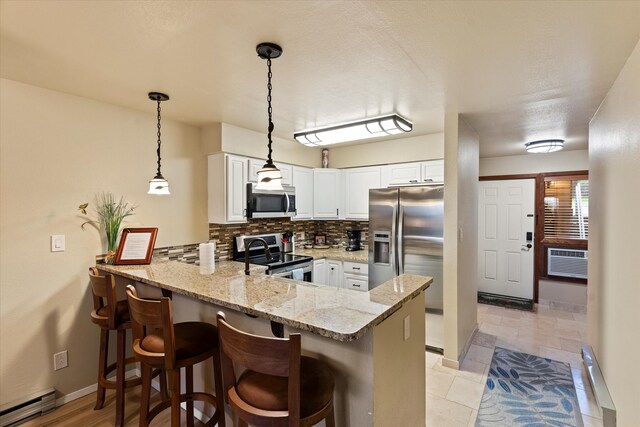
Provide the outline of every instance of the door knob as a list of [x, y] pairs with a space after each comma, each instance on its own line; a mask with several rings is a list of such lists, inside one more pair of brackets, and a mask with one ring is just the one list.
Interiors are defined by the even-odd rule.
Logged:
[[532, 248], [532, 244], [529, 243], [525, 245], [522, 245], [521, 250], [525, 250], [528, 251]]

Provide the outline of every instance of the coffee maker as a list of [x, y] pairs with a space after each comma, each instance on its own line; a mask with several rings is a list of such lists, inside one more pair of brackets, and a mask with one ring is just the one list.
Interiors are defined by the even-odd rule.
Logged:
[[348, 239], [348, 244], [346, 248], [347, 251], [354, 251], [361, 250], [361, 230], [349, 230], [347, 231]]

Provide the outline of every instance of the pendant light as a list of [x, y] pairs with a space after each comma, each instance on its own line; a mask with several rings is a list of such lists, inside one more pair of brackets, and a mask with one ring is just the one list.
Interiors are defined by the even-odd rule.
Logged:
[[256, 48], [259, 57], [267, 60], [268, 76], [267, 93], [268, 113], [268, 155], [266, 163], [258, 173], [258, 183], [255, 189], [264, 190], [282, 190], [282, 176], [280, 170], [274, 165], [271, 157], [272, 153], [272, 133], [274, 126], [272, 119], [271, 92], [272, 88], [271, 79], [272, 75], [271, 68], [271, 60], [280, 57], [282, 53], [282, 48], [276, 44], [270, 43], [260, 43]]
[[163, 195], [169, 195], [169, 185], [166, 179], [162, 176], [161, 169], [161, 109], [160, 102], [169, 100], [169, 96], [163, 93], [155, 92], [148, 93], [149, 100], [150, 99], [157, 102], [157, 172], [154, 178], [149, 183], [149, 187], [148, 194]]

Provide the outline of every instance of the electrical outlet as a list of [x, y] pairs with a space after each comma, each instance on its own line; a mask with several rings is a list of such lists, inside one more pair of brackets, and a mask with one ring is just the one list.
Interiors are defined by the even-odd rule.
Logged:
[[61, 352], [53, 354], [54, 366], [54, 370], [57, 370], [68, 367], [68, 354], [66, 350]]

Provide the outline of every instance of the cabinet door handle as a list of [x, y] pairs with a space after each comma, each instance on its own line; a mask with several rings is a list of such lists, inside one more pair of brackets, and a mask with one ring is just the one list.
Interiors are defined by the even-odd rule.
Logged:
[[430, 179], [425, 179], [422, 181], [427, 182], [431, 182], [434, 180], [432, 179], [428, 178]]
[[408, 182], [412, 183], [416, 183], [419, 181], [417, 180], [411, 180]]
[[352, 284], [353, 287], [359, 287], [362, 285], [358, 284]]
[[360, 267], [352, 267], [353, 270], [360, 270]]
[[336, 216], [340, 215], [339, 214], [339, 210], [337, 207], [336, 212]]

